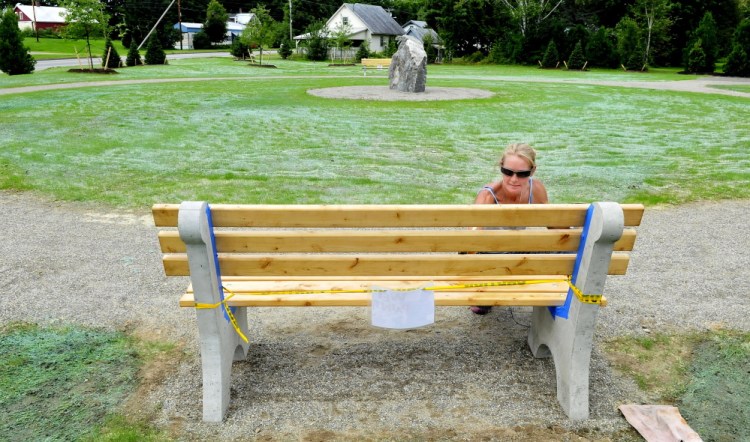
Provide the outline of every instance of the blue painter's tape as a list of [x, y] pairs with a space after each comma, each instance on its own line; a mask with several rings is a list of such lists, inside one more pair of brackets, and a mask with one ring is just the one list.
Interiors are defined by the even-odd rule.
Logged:
[[[577, 285], [577, 279], [583, 254], [587, 240], [591, 221], [593, 216], [594, 208], [593, 203], [588, 207], [584, 224], [577, 254], [572, 275], [571, 276], [571, 282], [575, 285]], [[572, 300], [575, 295], [572, 289], [569, 288], [565, 303], [561, 306], [549, 307], [550, 312], [554, 318], [558, 317], [567, 319], [569, 315], [569, 311]]]
[[[213, 256], [216, 273], [218, 287], [221, 301], [224, 301], [224, 293], [219, 263], [213, 224], [211, 210], [209, 205], [206, 205], [206, 211], [207, 221], [210, 234], [211, 248]], [[222, 309], [223, 315], [228, 322], [232, 322], [231, 321], [226, 311], [223, 307]], [[236, 312], [236, 307], [229, 307], [233, 314]]]

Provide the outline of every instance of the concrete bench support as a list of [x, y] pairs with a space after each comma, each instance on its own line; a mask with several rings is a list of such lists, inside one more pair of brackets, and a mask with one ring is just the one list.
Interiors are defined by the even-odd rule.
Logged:
[[[556, 370], [558, 400], [566, 413], [573, 420], [587, 419], [589, 414], [589, 370], [595, 324], [599, 306], [580, 302], [570, 291], [565, 305], [558, 307], [534, 307], [528, 341], [531, 350], [535, 357], [553, 357]], [[602, 294], [613, 249], [614, 242], [620, 238], [624, 228], [623, 211], [618, 203], [592, 203], [588, 211], [573, 277], [573, 283], [585, 294]]]
[[[249, 345], [241, 340], [226, 316], [224, 309], [220, 307], [209, 309], [196, 309], [199, 332], [203, 379], [203, 420], [209, 422], [221, 422], [229, 405], [231, 364], [235, 360], [245, 360]], [[190, 277], [197, 303], [215, 304], [223, 300], [223, 291], [220, 285], [221, 281], [209, 206], [204, 202], [183, 202], [180, 207], [178, 224], [180, 237], [186, 245], [189, 259]], [[244, 334], [247, 335], [247, 326], [246, 309], [240, 308], [235, 310], [235, 318]]]

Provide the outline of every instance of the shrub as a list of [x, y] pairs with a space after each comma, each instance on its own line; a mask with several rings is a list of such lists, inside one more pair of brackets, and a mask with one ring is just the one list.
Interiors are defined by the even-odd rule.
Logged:
[[728, 56], [724, 68], [724, 72], [726, 75], [742, 77], [750, 77], [750, 58], [747, 53], [741, 45], [735, 43], [732, 51]]
[[34, 67], [36, 62], [27, 49], [23, 44], [20, 31], [18, 27], [18, 18], [11, 8], [7, 8], [2, 14], [0, 21], [0, 69], [9, 75], [28, 74], [34, 71]]
[[463, 57], [463, 61], [467, 63], [479, 63], [483, 61], [485, 57], [485, 55], [480, 51], [475, 51], [474, 53], [467, 55]]
[[359, 47], [355, 55], [356, 62], [360, 62], [364, 58], [369, 58], [371, 54], [369, 49], [369, 45], [367, 41], [363, 41], [361, 45]]
[[157, 37], [154, 34], [149, 40], [146, 51], [145, 60], [145, 64], [151, 65], [166, 64], [166, 55]]
[[241, 38], [236, 38], [232, 43], [230, 50], [231, 55], [238, 59], [244, 60], [250, 56], [251, 52], [250, 46], [243, 42]]
[[141, 64], [141, 59], [140, 54], [138, 49], [138, 45], [134, 39], [131, 39], [131, 41], [126, 59], [126, 66], [135, 66]]
[[699, 39], [694, 42], [692, 49], [689, 51], [686, 70], [691, 73], [704, 73], [713, 71], [713, 67], [709, 70], [707, 63], [707, 57], [702, 45], [702, 41]]
[[543, 68], [554, 68], [558, 66], [559, 60], [559, 55], [556, 44], [551, 39], [547, 47], [541, 63]]
[[104, 52], [102, 56], [102, 67], [106, 67], [114, 69], [120, 67], [122, 63], [120, 56], [116, 49], [112, 43], [111, 39], [107, 38], [105, 44]]
[[581, 43], [579, 40], [576, 44], [568, 60], [568, 69], [581, 70], [585, 66], [586, 62], [583, 52]]
[[209, 49], [213, 46], [208, 35], [202, 29], [193, 35], [193, 49]]
[[385, 58], [390, 58], [397, 52], [398, 48], [398, 44], [395, 39], [391, 38], [388, 42], [387, 46], [383, 49], [383, 54]]
[[434, 44], [435, 44], [432, 34], [428, 32], [424, 35], [423, 40], [423, 45], [426, 55], [427, 59], [427, 63], [434, 63], [436, 60], [438, 54]]

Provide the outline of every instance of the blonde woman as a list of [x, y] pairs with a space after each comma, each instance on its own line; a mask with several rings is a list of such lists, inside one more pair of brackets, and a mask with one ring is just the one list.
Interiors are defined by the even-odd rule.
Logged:
[[[518, 143], [507, 146], [499, 162], [501, 180], [487, 184], [480, 191], [475, 200], [475, 204], [544, 204], [549, 202], [546, 189], [541, 181], [533, 177], [536, 170], [536, 151], [528, 144]], [[471, 306], [471, 312], [480, 315], [484, 315], [490, 312], [491, 306]]]

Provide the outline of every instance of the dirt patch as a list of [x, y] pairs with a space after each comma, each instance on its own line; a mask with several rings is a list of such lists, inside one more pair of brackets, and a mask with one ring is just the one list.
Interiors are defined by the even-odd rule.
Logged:
[[73, 68], [68, 70], [68, 72], [75, 73], [101, 74], [117, 74], [118, 72], [112, 69], [97, 68], [91, 69], [87, 69]]
[[438, 87], [430, 87], [426, 88], [425, 92], [417, 93], [401, 92], [396, 90], [392, 90], [386, 86], [350, 86], [346, 87], [338, 87], [307, 90], [308, 94], [324, 98], [364, 100], [383, 101], [432, 101], [477, 99], [493, 97], [494, 93], [483, 89]]

